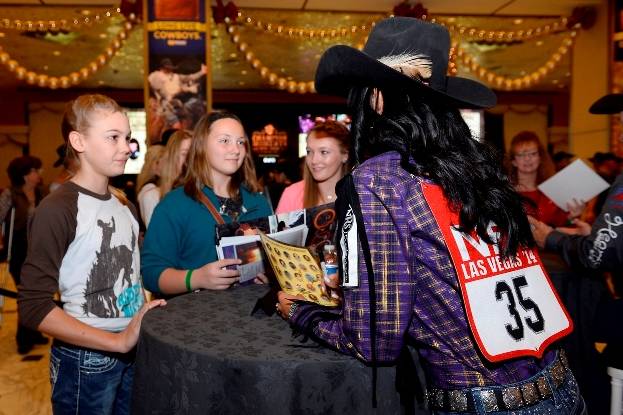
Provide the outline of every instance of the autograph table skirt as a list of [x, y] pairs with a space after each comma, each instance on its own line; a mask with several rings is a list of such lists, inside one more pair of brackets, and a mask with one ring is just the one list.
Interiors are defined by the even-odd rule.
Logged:
[[169, 300], [167, 306], [150, 311], [143, 320], [140, 339], [137, 351], [133, 398], [133, 413], [138, 414], [304, 414], [401, 414], [400, 399], [395, 387], [395, 368], [379, 367], [377, 392], [378, 404], [376, 411], [372, 407], [372, 369], [355, 359], [320, 346], [310, 340], [304, 343], [293, 337], [288, 324], [276, 315], [268, 316], [261, 310], [251, 316], [256, 300], [267, 292], [266, 286], [243, 286], [224, 291], [204, 291], [185, 295]]

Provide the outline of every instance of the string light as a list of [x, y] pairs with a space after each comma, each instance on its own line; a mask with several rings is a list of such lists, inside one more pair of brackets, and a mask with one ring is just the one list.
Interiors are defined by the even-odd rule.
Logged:
[[568, 36], [564, 38], [560, 46], [550, 57], [544, 64], [531, 73], [527, 74], [523, 76], [514, 78], [497, 75], [478, 64], [473, 57], [469, 55], [461, 48], [457, 48], [456, 54], [461, 60], [465, 68], [482, 80], [496, 88], [508, 90], [517, 90], [529, 87], [539, 83], [558, 65], [573, 46], [577, 32], [572, 30]]
[[[0, 18], [0, 29], [11, 29], [20, 31], [35, 32], [48, 32], [71, 31], [86, 25], [97, 24], [105, 22], [114, 17], [122, 16], [120, 7], [112, 10], [107, 10], [102, 13], [93, 13], [89, 11], [84, 13], [84, 17], [68, 19], [52, 20], [28, 20]], [[130, 15], [130, 21], [136, 18]]]
[[[555, 68], [573, 45], [578, 28], [577, 24], [560, 46], [541, 67], [529, 74], [515, 78], [500, 76], [479, 65], [473, 57], [469, 55], [454, 42], [450, 50], [448, 69], [448, 75], [457, 75], [458, 59], [465, 68], [481, 79], [495, 87], [508, 90], [525, 88], [541, 82], [545, 76]], [[121, 30], [104, 51], [84, 67], [67, 75], [58, 77], [30, 71], [22, 66], [0, 47], [0, 64], [4, 64], [16, 77], [30, 84], [54, 89], [59, 87], [64, 88], [79, 84], [96, 72], [115, 56], [136, 20], [136, 16], [132, 14], [124, 24]], [[567, 17], [562, 17], [556, 21], [533, 28], [510, 31], [493, 31], [455, 24], [451, 18], [434, 18], [429, 20], [445, 26], [455, 37], [494, 43], [505, 43], [533, 39], [567, 30]], [[300, 38], [340, 38], [370, 31], [376, 22], [348, 27], [326, 28], [317, 28], [297, 27], [261, 21], [240, 11], [238, 17], [243, 24], [263, 30], [265, 33]], [[289, 80], [264, 65], [247, 44], [241, 40], [239, 32], [230, 19], [226, 17], [225, 22], [232, 41], [252, 68], [271, 85], [292, 93], [302, 93], [315, 92], [314, 82]], [[100, 14], [85, 13], [84, 17], [71, 19], [51, 20], [38, 20], [0, 19], [0, 28], [27, 31], [53, 32], [74, 30], [84, 25], [103, 22], [120, 14], [120, 9], [116, 8]], [[356, 46], [361, 49], [363, 43]]]
[[471, 40], [484, 41], [494, 43], [503, 43], [528, 40], [568, 30], [567, 27], [568, 17], [562, 17], [554, 22], [545, 24], [534, 28], [515, 30], [517, 31], [500, 31], [479, 29], [479, 28], [453, 24], [448, 18], [434, 18], [430, 21], [443, 25], [452, 33]]
[[[555, 21], [532, 28], [507, 31], [488, 30], [475, 27], [453, 24], [454, 18], [430, 18], [431, 22], [445, 26], [451, 33], [473, 40], [480, 40], [495, 43], [504, 43], [532, 39], [567, 30], [568, 17], [562, 17]], [[290, 26], [286, 24], [277, 24], [270, 22], [264, 22], [239, 10], [238, 17], [243, 24], [261, 29], [267, 33], [295, 37], [311, 38], [318, 37], [329, 37], [333, 38], [351, 36], [362, 31], [370, 31], [376, 23], [375, 21], [359, 26], [324, 28], [313, 28]], [[225, 18], [226, 23], [230, 23], [229, 18]]]
[[236, 45], [237, 49], [241, 52], [245, 59], [255, 71], [259, 73], [262, 78], [267, 81], [269, 85], [273, 86], [281, 90], [285, 90], [291, 93], [296, 93], [303, 94], [315, 92], [314, 81], [301, 81], [289, 80], [279, 75], [261, 62], [261, 60], [256, 57], [254, 52], [250, 50], [247, 43], [242, 41], [239, 33], [236, 27], [232, 25], [230, 21], [226, 18], [227, 32], [230, 36], [231, 41]]
[[449, 53], [449, 60], [448, 64], [447, 75], [451, 76], [455, 76], [457, 73], [457, 65], [456, 61], [457, 57], [458, 43], [456, 42], [452, 42], [451, 47]]
[[[369, 32], [375, 26], [376, 22], [371, 22], [367, 24], [359, 25], [353, 25], [349, 27], [325, 28], [313, 28], [295, 27], [269, 22], [264, 22], [247, 15], [246, 16], [241, 10], [238, 14], [239, 21], [246, 25], [260, 29], [267, 33], [277, 35], [305, 38], [336, 38], [353, 36], [362, 32]], [[224, 19], [227, 25], [231, 23], [229, 18]]]
[[134, 25], [135, 21], [127, 20], [122, 25], [121, 29], [105, 49], [103, 53], [99, 55], [85, 66], [74, 72], [61, 76], [50, 76], [47, 74], [34, 72], [24, 67], [0, 47], [0, 64], [5, 65], [10, 72], [12, 72], [17, 79], [22, 80], [31, 85], [36, 85], [40, 87], [47, 87], [51, 89], [66, 88], [79, 84], [97, 72], [110, 61], [109, 60], [115, 56], [127, 38]]

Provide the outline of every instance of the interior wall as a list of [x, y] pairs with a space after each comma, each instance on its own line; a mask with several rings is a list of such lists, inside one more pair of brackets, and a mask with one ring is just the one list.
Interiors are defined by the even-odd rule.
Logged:
[[43, 163], [43, 171], [42, 175], [45, 184], [49, 184], [56, 176], [60, 171], [62, 167], [53, 168], [53, 164], [58, 158], [56, 148], [64, 141], [62, 136], [60, 127], [65, 104], [62, 102], [49, 102], [45, 103], [33, 103], [29, 105], [29, 118], [30, 130], [29, 134], [30, 150], [30, 154], [40, 158]]
[[521, 104], [519, 105], [505, 105], [497, 106], [493, 112], [496, 113], [502, 112], [504, 117], [504, 145], [507, 152], [510, 148], [510, 144], [513, 137], [518, 133], [526, 130], [535, 132], [539, 137], [546, 149], [548, 142], [548, 118], [547, 114], [548, 108], [544, 105], [537, 105]]
[[13, 159], [22, 155], [23, 151], [23, 144], [28, 144], [27, 123], [25, 104], [18, 96], [11, 93], [2, 93], [0, 103], [0, 188], [4, 188], [9, 186], [9, 180], [6, 172], [9, 162]]
[[572, 55], [572, 75], [570, 107], [569, 144], [570, 151], [580, 157], [587, 158], [593, 155], [597, 151], [609, 151], [609, 120], [607, 116], [589, 114], [588, 109], [593, 102], [608, 91], [609, 62], [608, 15], [609, 11], [608, 2], [603, 1], [597, 8], [597, 18], [595, 24], [591, 29], [579, 31]]
[[[17, 126], [6, 126], [0, 125], [0, 190], [10, 186], [10, 182], [6, 172], [9, 162], [23, 154], [23, 145], [28, 144], [28, 132], [15, 132], [18, 130]], [[26, 130], [25, 125], [20, 128]]]

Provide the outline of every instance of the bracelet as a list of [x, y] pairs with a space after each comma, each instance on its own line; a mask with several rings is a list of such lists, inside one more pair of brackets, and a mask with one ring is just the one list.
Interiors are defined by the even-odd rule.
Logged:
[[294, 302], [291, 306], [289, 311], [287, 315], [287, 320], [291, 320], [292, 317], [298, 306], [298, 303]]
[[191, 277], [194, 270], [195, 269], [189, 269], [186, 274], [185, 280], [185, 284], [188, 292], [192, 291], [191, 282]]

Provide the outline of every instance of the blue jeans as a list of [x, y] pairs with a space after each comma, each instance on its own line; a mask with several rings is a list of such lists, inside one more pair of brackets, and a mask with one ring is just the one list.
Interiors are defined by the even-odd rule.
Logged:
[[[485, 412], [483, 404], [478, 393], [473, 393], [477, 412], [467, 412], [472, 413], [492, 415], [553, 415], [587, 415], [585, 403], [579, 391], [578, 385], [573, 375], [568, 368], [564, 382], [557, 389], [553, 390], [552, 396], [533, 405], [510, 411], [503, 411]], [[533, 381], [539, 377], [545, 375], [551, 386], [553, 382], [549, 376], [544, 370], [532, 377], [514, 385], [518, 386]], [[462, 412], [431, 411], [435, 415], [453, 415], [464, 414]], [[479, 388], [473, 388], [471, 391], [477, 392]], [[499, 386], [499, 390], [506, 386], [511, 386], [509, 385]], [[488, 387], [485, 389], [496, 389], [496, 387]]]
[[50, 378], [52, 393], [52, 408], [55, 415], [74, 414], [130, 414], [132, 383], [134, 372], [133, 359], [127, 355], [119, 355], [111, 353], [104, 354], [97, 351], [59, 343], [55, 342], [51, 349], [50, 356]]

